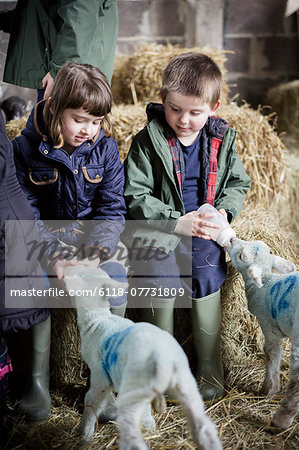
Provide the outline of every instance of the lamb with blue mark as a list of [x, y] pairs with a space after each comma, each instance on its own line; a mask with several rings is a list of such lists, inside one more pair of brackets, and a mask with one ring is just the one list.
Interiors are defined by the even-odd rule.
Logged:
[[[193, 439], [200, 450], [218, 450], [222, 448], [217, 432], [217, 428], [205, 413], [204, 404], [198, 389], [196, 381], [191, 373], [187, 357], [178, 343], [170, 334], [149, 323], [134, 323], [130, 320], [111, 314], [108, 299], [105, 293], [120, 287], [126, 288], [127, 284], [112, 280], [101, 268], [93, 271], [86, 267], [76, 266], [66, 268], [64, 280], [68, 291], [76, 291], [75, 301], [77, 310], [77, 317], [81, 340], [81, 353], [90, 370], [90, 387], [85, 397], [85, 404], [79, 430], [84, 441], [89, 441], [93, 435], [97, 418], [104, 412], [113, 391], [118, 393], [116, 421], [119, 429], [119, 450], [144, 450], [148, 448], [143, 439], [140, 427], [141, 421], [146, 429], [155, 429], [155, 422], [151, 412], [151, 403], [157, 412], [163, 412], [166, 406], [163, 395], [166, 391], [182, 405], [190, 426]], [[91, 289], [99, 294], [93, 298], [83, 295]], [[111, 419], [115, 419], [114, 414]]]
[[275, 427], [285, 429], [291, 425], [299, 409], [299, 274], [293, 263], [270, 253], [270, 248], [261, 241], [247, 242], [233, 238], [227, 248], [234, 267], [242, 274], [245, 284], [245, 289], [250, 312], [256, 316], [265, 338], [264, 349], [266, 357], [266, 374], [262, 389], [265, 394], [274, 394], [280, 391], [280, 378], [279, 374], [281, 358], [281, 341], [284, 337], [288, 337], [292, 340], [291, 357], [291, 368], [290, 379], [284, 399], [273, 417], [271, 424]]

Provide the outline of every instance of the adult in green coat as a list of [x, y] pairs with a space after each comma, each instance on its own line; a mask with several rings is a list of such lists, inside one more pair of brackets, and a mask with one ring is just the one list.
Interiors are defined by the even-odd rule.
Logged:
[[90, 64], [99, 68], [111, 82], [118, 30], [118, 13], [116, 0], [62, 0], [58, 1], [48, 0], [18, 0], [15, 9], [0, 11], [0, 29], [10, 34], [10, 37], [4, 71], [3, 81], [23, 87], [38, 89], [45, 89], [44, 97], [48, 97], [54, 80], [61, 66], [68, 61]]

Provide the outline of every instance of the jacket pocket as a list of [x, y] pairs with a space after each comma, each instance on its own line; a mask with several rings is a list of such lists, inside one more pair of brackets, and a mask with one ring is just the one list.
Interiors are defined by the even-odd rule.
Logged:
[[85, 199], [89, 202], [93, 201], [96, 195], [96, 193], [98, 189], [103, 178], [104, 171], [104, 167], [102, 165], [102, 167], [94, 165], [88, 165], [90, 166], [85, 166], [81, 167], [84, 177], [84, 193]]
[[29, 169], [29, 178], [32, 183], [39, 186], [52, 184], [56, 182], [58, 178], [58, 169], [56, 168], [37, 168], [33, 169]]
[[85, 178], [88, 182], [93, 184], [97, 184], [101, 182], [103, 178], [104, 169], [103, 167], [95, 166], [82, 166], [81, 168]]

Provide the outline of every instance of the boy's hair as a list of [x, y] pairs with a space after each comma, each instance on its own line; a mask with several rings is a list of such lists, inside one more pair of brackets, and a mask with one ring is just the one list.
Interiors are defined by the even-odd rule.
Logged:
[[107, 115], [110, 113], [112, 104], [112, 93], [106, 76], [97, 68], [88, 64], [81, 64], [73, 62], [67, 62], [61, 67], [56, 78], [51, 92], [51, 96], [45, 104], [44, 113], [44, 119], [55, 147], [62, 147], [64, 143], [62, 132], [62, 126], [61, 117], [64, 110], [68, 108], [73, 109], [83, 108], [88, 113], [94, 116], [99, 117], [104, 116], [101, 122], [101, 126], [105, 132], [106, 136], [111, 136], [112, 129], [110, 120]]
[[207, 103], [213, 108], [219, 100], [222, 83], [222, 74], [217, 64], [209, 56], [196, 52], [191, 52], [187, 53], [183, 53], [173, 58], [164, 70], [163, 73], [161, 93], [162, 101], [164, 102], [169, 91], [175, 91], [183, 95], [190, 95], [200, 97], [203, 102]]

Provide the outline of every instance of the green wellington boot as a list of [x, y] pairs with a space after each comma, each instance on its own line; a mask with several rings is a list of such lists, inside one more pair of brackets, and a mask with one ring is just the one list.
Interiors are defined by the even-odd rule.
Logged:
[[220, 352], [220, 346], [221, 309], [220, 288], [218, 291], [205, 297], [197, 299], [192, 299], [192, 326], [193, 340], [197, 355], [197, 366], [196, 381], [203, 381], [200, 391], [205, 401], [222, 397], [224, 394], [224, 382], [223, 367]]
[[148, 307], [144, 308], [140, 308], [140, 319], [141, 321], [150, 323], [157, 326], [161, 329], [167, 331], [173, 335], [174, 327], [174, 308], [175, 298], [164, 299], [156, 298], [151, 297], [147, 303]]
[[24, 356], [28, 361], [29, 365], [29, 383], [28, 390], [23, 396], [18, 406], [19, 413], [24, 414], [28, 420], [39, 422], [46, 420], [50, 414], [51, 400], [49, 390], [50, 366], [49, 362], [51, 335], [51, 318], [49, 317], [45, 321], [35, 325], [29, 330], [28, 342], [25, 343]]

